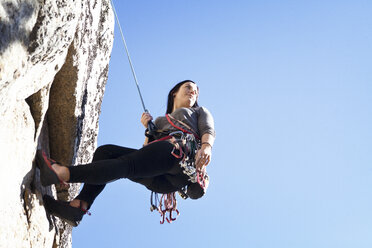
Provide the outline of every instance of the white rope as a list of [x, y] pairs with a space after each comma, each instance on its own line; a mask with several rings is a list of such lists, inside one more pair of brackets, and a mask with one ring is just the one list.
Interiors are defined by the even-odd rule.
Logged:
[[139, 86], [137, 78], [135, 72], [134, 67], [133, 67], [129, 52], [127, 46], [122, 29], [120, 23], [115, 7], [113, 3], [113, 0], [110, 0], [112, 5], [115, 16], [116, 19], [118, 24], [121, 35], [121, 36], [125, 49], [128, 59], [131, 69], [138, 91], [142, 104], [143, 108], [145, 112], [149, 112], [148, 111], [145, 106], [142, 96]]

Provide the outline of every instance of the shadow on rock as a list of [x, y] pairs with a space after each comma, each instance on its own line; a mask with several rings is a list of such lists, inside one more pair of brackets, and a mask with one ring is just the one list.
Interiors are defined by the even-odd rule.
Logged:
[[23, 27], [23, 24], [27, 22], [32, 15], [34, 10], [34, 6], [29, 3], [20, 2], [18, 6], [11, 2], [6, 2], [1, 4], [6, 13], [6, 16], [8, 20], [4, 20], [4, 17], [0, 17], [0, 56], [13, 42], [19, 42], [28, 47], [29, 39], [26, 31]]

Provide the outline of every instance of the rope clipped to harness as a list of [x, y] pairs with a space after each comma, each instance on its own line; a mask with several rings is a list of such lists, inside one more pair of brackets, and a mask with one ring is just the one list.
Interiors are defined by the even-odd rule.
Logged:
[[[125, 50], [128, 60], [132, 73], [134, 81], [136, 85], [137, 89], [142, 105], [144, 112], [149, 113], [149, 112], [145, 106], [145, 105], [141, 92], [137, 78], [135, 71], [127, 45], [119, 18], [113, 2], [113, 0], [110, 0], [113, 8], [114, 15], [118, 25], [122, 40]], [[157, 134], [156, 132], [157, 128], [153, 122], [149, 121], [147, 130], [144, 134], [148, 137], [156, 136]]]

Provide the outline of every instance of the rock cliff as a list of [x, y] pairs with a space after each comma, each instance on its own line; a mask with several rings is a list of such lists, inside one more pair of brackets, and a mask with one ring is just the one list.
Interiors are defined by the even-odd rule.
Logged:
[[0, 247], [71, 247], [71, 227], [58, 219], [46, 214], [43, 206], [42, 195], [49, 194], [64, 200], [69, 200], [76, 195], [80, 185], [74, 185], [66, 189], [53, 186], [49, 187], [42, 187], [39, 178], [39, 170], [35, 168], [33, 161], [37, 149], [42, 148], [54, 159], [66, 165], [90, 162], [95, 148], [98, 129], [98, 119], [108, 72], [108, 67], [113, 41], [114, 18], [109, 0], [95, 0], [91, 1], [79, 0], [1, 0], [0, 6], [0, 163]]

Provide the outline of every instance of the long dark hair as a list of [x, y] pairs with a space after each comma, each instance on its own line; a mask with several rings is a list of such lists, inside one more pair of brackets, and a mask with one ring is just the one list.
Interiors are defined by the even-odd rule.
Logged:
[[[190, 82], [196, 84], [194, 81], [190, 80], [185, 80], [176, 84], [170, 91], [168, 95], [167, 106], [166, 114], [168, 114], [172, 113], [174, 105], [174, 94], [178, 92], [179, 88], [185, 83]], [[199, 106], [197, 100], [196, 100], [194, 105], [191, 107], [197, 107]]]

